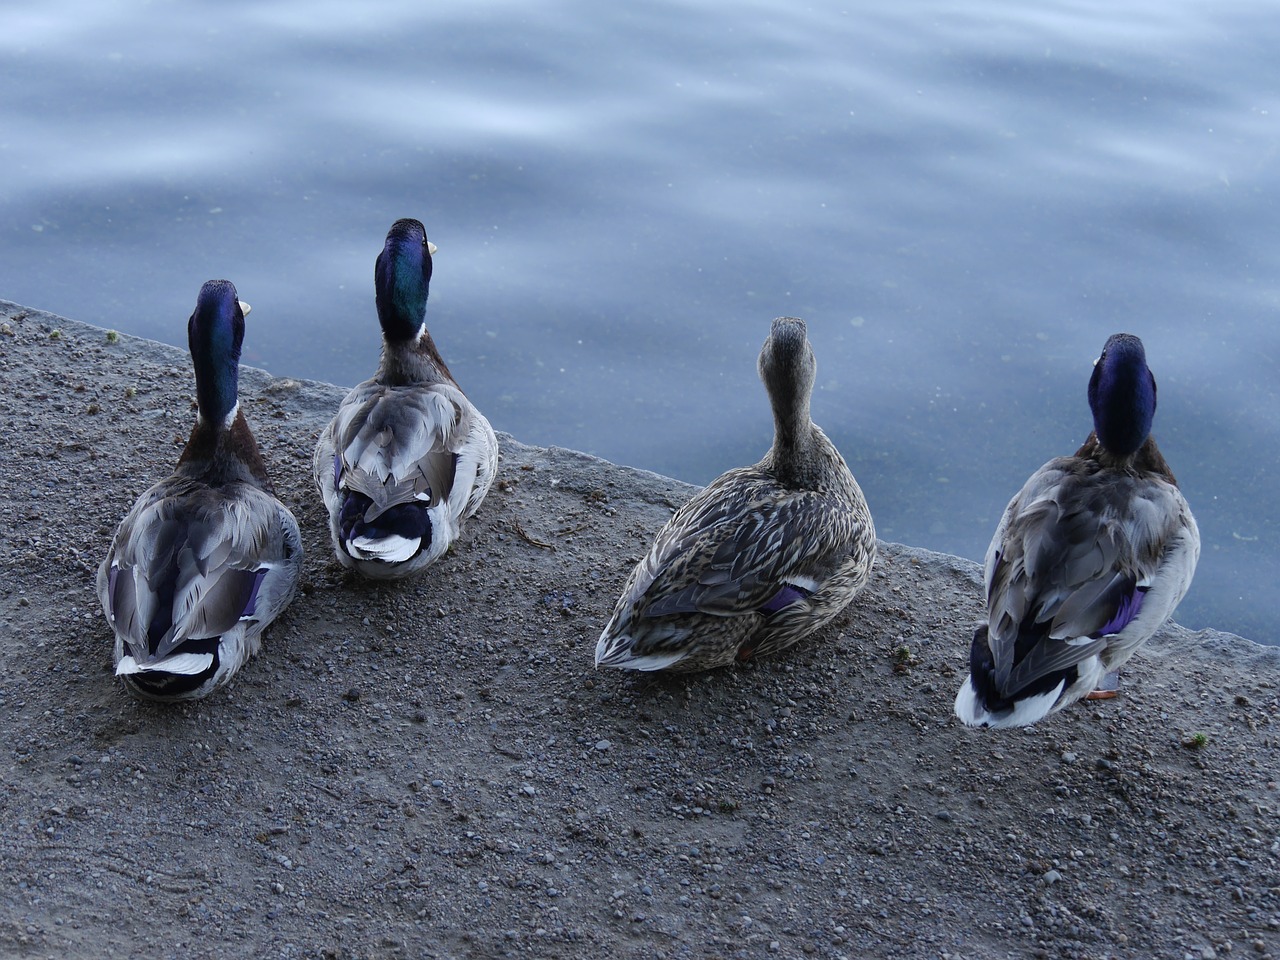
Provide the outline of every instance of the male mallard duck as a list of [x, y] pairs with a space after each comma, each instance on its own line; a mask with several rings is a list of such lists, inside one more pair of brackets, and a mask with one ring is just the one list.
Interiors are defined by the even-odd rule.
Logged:
[[977, 629], [971, 646], [970, 673], [955, 702], [956, 715], [967, 725], [997, 727], [1026, 726], [1092, 692], [1109, 671], [1115, 671], [1166, 621], [1190, 585], [1199, 554], [1199, 529], [1150, 431], [1156, 407], [1156, 385], [1139, 338], [1126, 333], [1110, 336], [1093, 370], [1087, 391], [1095, 429], [1075, 455], [1053, 459], [1034, 473], [1005, 509], [985, 558], [988, 622]]
[[835, 446], [810, 419], [810, 400], [817, 365], [802, 319], [776, 318], [760, 353], [758, 369], [770, 397], [775, 425], [774, 444], [757, 465], [726, 471], [677, 511], [657, 536], [647, 556], [634, 568], [596, 649], [595, 664], [628, 669], [690, 671], [711, 668], [784, 649], [827, 624], [866, 585], [877, 550], [873, 522], [861, 490]]
[[492, 427], [458, 387], [438, 351], [424, 321], [435, 246], [428, 241], [421, 222], [403, 218], [392, 225], [375, 265], [376, 306], [384, 340], [380, 367], [374, 377], [353, 388], [318, 442], [314, 463], [315, 478], [329, 513], [332, 542], [339, 562], [373, 579], [400, 578], [420, 571], [442, 556], [459, 534], [462, 521], [477, 512], [494, 478], [499, 447]]
[[260, 649], [262, 631], [288, 606], [297, 588], [304, 553], [296, 518], [274, 497], [271, 481], [238, 401], [238, 366], [248, 305], [238, 302], [235, 286], [224, 280], [204, 283], [187, 328], [195, 375], [199, 415], [173, 474], [146, 490], [123, 519], [97, 575], [97, 592], [115, 635], [115, 669], [135, 696], [158, 701], [200, 698], [229, 681], [236, 671]]

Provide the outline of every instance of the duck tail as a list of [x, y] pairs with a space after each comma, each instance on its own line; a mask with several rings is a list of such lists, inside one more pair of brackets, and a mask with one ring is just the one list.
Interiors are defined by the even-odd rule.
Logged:
[[218, 675], [220, 664], [216, 647], [213, 653], [178, 653], [152, 663], [140, 663], [130, 655], [123, 656], [116, 665], [116, 675], [121, 677], [130, 693], [139, 699], [166, 702], [197, 698], [208, 692]]
[[628, 628], [628, 623], [620, 622], [620, 618], [616, 613], [599, 637], [595, 653], [595, 664], [597, 668], [604, 667], [642, 671], [656, 671], [668, 669], [686, 657], [687, 651], [682, 650], [635, 654], [635, 639]]
[[989, 644], [988, 624], [982, 624], [975, 630], [970, 653], [970, 674], [958, 692], [954, 708], [956, 716], [967, 726], [985, 728], [1002, 728], [1028, 726], [1048, 715], [1056, 706], [1065, 685], [1065, 679], [1048, 691], [1020, 696], [1016, 694], [1007, 697], [1000, 694], [995, 675], [995, 662]]
[[362, 493], [349, 490], [345, 495], [339, 520], [342, 547], [355, 560], [375, 560], [390, 564], [402, 563], [411, 559], [432, 543], [433, 526], [427, 503], [413, 501], [393, 505], [372, 518], [368, 517], [374, 503]]

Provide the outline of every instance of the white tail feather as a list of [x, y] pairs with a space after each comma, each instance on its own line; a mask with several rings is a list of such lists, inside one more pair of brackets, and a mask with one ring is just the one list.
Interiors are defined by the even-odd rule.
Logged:
[[151, 672], [184, 675], [197, 675], [208, 669], [212, 664], [214, 659], [213, 654], [180, 653], [152, 663], [140, 664], [131, 656], [123, 656], [116, 667], [115, 674], [119, 676]]

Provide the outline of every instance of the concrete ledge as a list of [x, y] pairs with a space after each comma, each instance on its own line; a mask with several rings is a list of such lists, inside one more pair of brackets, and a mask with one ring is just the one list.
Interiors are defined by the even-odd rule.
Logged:
[[388, 586], [351, 579], [330, 558], [322, 507], [310, 481], [311, 449], [345, 389], [243, 370], [241, 399], [282, 497], [299, 516], [308, 552], [302, 593], [230, 688], [190, 707], [162, 709], [133, 702], [110, 673], [110, 636], [91, 586], [114, 527], [136, 495], [171, 469], [193, 421], [190, 361], [184, 352], [0, 301], [0, 560], [1, 858], [0, 954], [25, 956], [534, 957], [916, 957], [1276, 955], [1280, 934], [1280, 650], [1221, 633], [1170, 627], [1125, 672], [1118, 700], [1074, 707], [1023, 734], [965, 731], [950, 717], [981, 595], [975, 563], [887, 542], [867, 594], [822, 637], [774, 659], [681, 680], [594, 672], [593, 645], [631, 566], [691, 486], [564, 449], [529, 447], [503, 434], [500, 480], [457, 548], [418, 582]]

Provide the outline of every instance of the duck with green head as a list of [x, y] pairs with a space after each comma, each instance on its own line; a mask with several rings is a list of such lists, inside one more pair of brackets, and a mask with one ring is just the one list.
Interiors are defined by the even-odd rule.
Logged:
[[478, 510], [496, 474], [498, 446], [492, 427], [456, 384], [426, 327], [425, 316], [435, 250], [419, 220], [402, 219], [393, 224], [375, 264], [376, 307], [383, 337], [382, 360], [374, 377], [356, 386], [345, 398], [317, 444], [313, 473], [330, 518], [331, 539], [339, 563], [373, 579], [392, 579], [419, 573], [442, 556], [460, 533], [463, 522]]
[[240, 667], [260, 649], [262, 632], [285, 608], [296, 593], [303, 556], [299, 528], [292, 514], [276, 498], [264, 463], [238, 401], [238, 368], [248, 305], [239, 301], [235, 287], [227, 280], [204, 283], [187, 329], [196, 382], [198, 418], [173, 474], [145, 491], [122, 521], [97, 575], [97, 592], [115, 635], [115, 670], [133, 694], [151, 700], [182, 700], [202, 697], [228, 682]]

